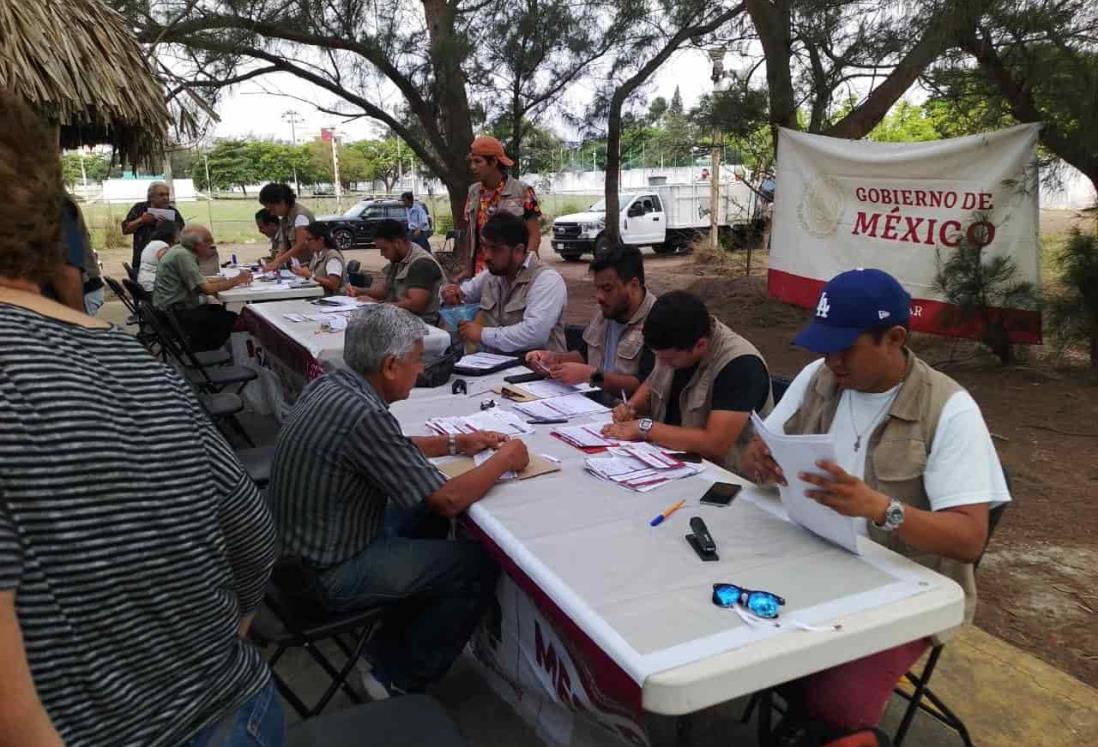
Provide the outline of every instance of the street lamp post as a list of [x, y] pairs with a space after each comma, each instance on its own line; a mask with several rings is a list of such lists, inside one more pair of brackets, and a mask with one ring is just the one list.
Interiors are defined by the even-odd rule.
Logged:
[[[287, 110], [281, 114], [282, 120], [289, 123], [291, 130], [291, 138], [293, 146], [296, 148], [296, 125], [304, 122], [304, 119], [294, 110]], [[292, 168], [294, 180], [294, 186], [295, 194], [300, 195], [300, 189], [296, 167], [296, 163], [292, 163]]]

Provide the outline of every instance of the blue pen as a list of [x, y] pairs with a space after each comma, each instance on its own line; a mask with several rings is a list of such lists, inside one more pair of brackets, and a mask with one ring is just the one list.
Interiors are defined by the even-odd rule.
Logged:
[[666, 509], [659, 515], [650, 521], [650, 526], [655, 527], [661, 524], [675, 512], [684, 506], [686, 501], [682, 499]]

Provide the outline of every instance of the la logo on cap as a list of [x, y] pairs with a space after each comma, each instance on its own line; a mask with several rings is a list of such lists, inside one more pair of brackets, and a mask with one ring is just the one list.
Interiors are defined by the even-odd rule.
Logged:
[[816, 308], [816, 316], [819, 318], [827, 318], [830, 310], [830, 307], [826, 292], [823, 292]]
[[878, 314], [879, 320], [883, 320], [891, 316], [890, 312], [883, 310], [878, 310]]

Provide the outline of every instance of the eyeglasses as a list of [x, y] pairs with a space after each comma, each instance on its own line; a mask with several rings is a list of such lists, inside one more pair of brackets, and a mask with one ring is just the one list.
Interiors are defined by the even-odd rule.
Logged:
[[779, 607], [784, 606], [786, 600], [770, 592], [748, 589], [729, 583], [715, 583], [713, 587], [712, 600], [715, 605], [725, 608], [729, 608], [739, 604], [756, 616], [767, 619], [777, 618], [779, 614]]

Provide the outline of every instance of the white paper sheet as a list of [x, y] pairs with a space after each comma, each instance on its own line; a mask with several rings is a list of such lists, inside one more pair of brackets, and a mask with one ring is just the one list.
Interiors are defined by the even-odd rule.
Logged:
[[546, 419], [568, 418], [587, 414], [608, 412], [608, 408], [580, 394], [568, 394], [570, 395], [538, 400], [532, 402], [516, 403], [514, 408], [532, 417]]
[[431, 418], [425, 423], [428, 427], [444, 435], [468, 433], [476, 431], [493, 431], [512, 436], [526, 435], [534, 433], [534, 429], [525, 423], [513, 413], [494, 408], [467, 416], [458, 416]]
[[458, 361], [456, 365], [463, 368], [484, 369], [490, 369], [508, 362], [517, 361], [516, 357], [481, 352], [464, 356]]
[[588, 385], [569, 385], [553, 380], [548, 379], [513, 385], [534, 397], [542, 399], [565, 396], [594, 389]]
[[815, 487], [797, 477], [801, 472], [818, 473], [817, 460], [836, 460], [834, 440], [828, 435], [784, 435], [768, 430], [759, 415], [752, 413], [752, 423], [756, 434], [761, 438], [784, 473], [788, 484], [779, 488], [782, 504], [791, 520], [819, 536], [856, 554], [860, 554], [857, 537], [856, 519], [844, 516], [808, 497], [804, 492]]
[[621, 441], [607, 438], [601, 435], [601, 425], [588, 423], [580, 425], [555, 428], [552, 432], [566, 442], [578, 448], [604, 448], [619, 445]]
[[169, 221], [174, 221], [177, 213], [171, 209], [166, 209], [151, 207], [146, 209], [148, 213], [153, 215], [160, 220]]

